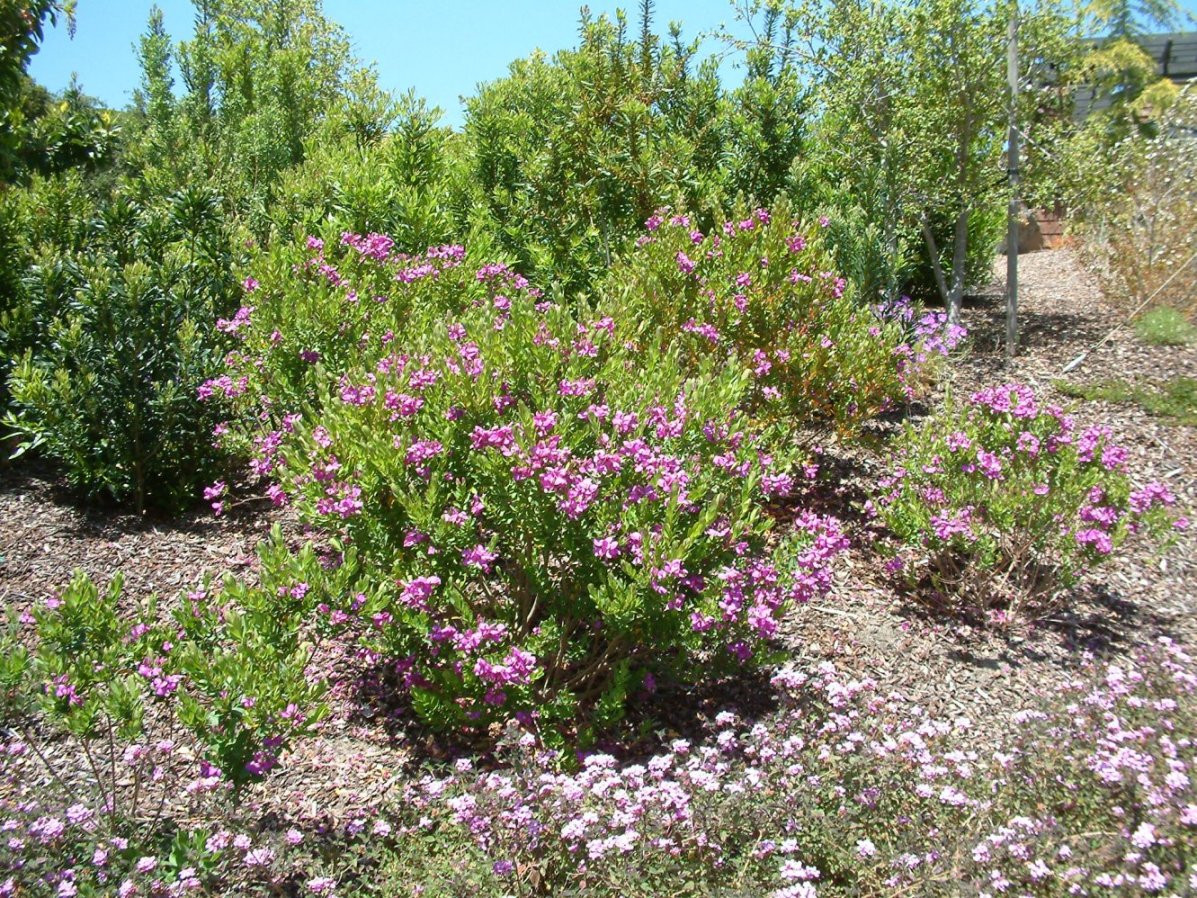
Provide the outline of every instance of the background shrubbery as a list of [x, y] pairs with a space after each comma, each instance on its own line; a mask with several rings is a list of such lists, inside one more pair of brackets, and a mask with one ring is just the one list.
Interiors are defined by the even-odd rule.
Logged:
[[[717, 65], [676, 29], [659, 36], [647, 2], [636, 21], [584, 18], [577, 48], [523, 60], [468, 101], [460, 133], [437, 126], [438, 114], [413, 96], [391, 97], [351, 55], [348, 40], [312, 0], [287, 4], [277, 14], [246, 0], [205, 4], [188, 39], [175, 43], [155, 11], [138, 48], [143, 75], [131, 109], [109, 114], [73, 89], [58, 107], [39, 98], [18, 69], [9, 108], [26, 110], [10, 122], [26, 155], [15, 160], [0, 207], [5, 257], [0, 277], [0, 335], [8, 369], [29, 353], [11, 387], [25, 397], [10, 408], [20, 429], [84, 491], [136, 505], [177, 506], [195, 488], [192, 476], [167, 489], [155, 469], [168, 452], [188, 446], [188, 470], [201, 477], [220, 465], [220, 454], [195, 437], [206, 417], [191, 398], [231, 342], [209, 322], [235, 313], [233, 287], [250, 269], [266, 275], [309, 232], [331, 244], [342, 232], [388, 234], [399, 252], [418, 254], [428, 246], [467, 243], [480, 254], [512, 265], [567, 306], [596, 291], [658, 208], [684, 209], [703, 233], [739, 208], [770, 207], [783, 196], [796, 220], [829, 219], [828, 269], [843, 273], [861, 306], [934, 281], [924, 235], [941, 248], [950, 275], [954, 226], [963, 214], [969, 239], [946, 299], [957, 299], [969, 280], [985, 279], [1000, 195], [973, 188], [992, 179], [999, 165], [993, 127], [977, 125], [966, 168], [952, 169], [947, 146], [896, 139], [950, 130], [923, 127], [930, 111], [995, 115], [988, 65], [999, 50], [997, 12], [949, 2], [934, 17], [944, 35], [978, 51], [975, 79], [954, 83], [952, 62], [928, 50], [927, 16], [888, 8], [880, 17], [770, 3], [740, 10], [755, 28], [742, 85], [721, 84]], [[936, 69], [938, 80], [885, 76], [892, 117], [870, 96], [856, 96], [878, 58], [907, 53]], [[154, 326], [140, 335], [136, 359], [126, 340], [91, 324], [143, 294], [156, 296]], [[827, 46], [863, 41], [849, 69], [832, 69], [801, 44], [812, 33]], [[172, 206], [188, 196], [213, 198], [210, 218], [177, 227]], [[853, 415], [865, 414], [892, 391], [875, 368]], [[850, 406], [815, 384], [822, 413], [833, 417]], [[1059, 22], [1046, 14], [1027, 29], [1045, 47]], [[152, 285], [126, 271], [131, 251], [151, 266]], [[951, 181], [966, 200], [939, 202], [938, 186]], [[78, 324], [87, 346], [50, 337]], [[96, 421], [96, 406], [120, 408], [123, 421]], [[864, 352], [859, 341], [837, 351]]]

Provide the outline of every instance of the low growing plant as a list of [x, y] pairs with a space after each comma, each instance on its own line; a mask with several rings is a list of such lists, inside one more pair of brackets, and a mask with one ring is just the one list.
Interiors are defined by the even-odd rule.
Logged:
[[999, 621], [1048, 612], [1085, 570], [1109, 557], [1133, 534], [1159, 538], [1186, 522], [1172, 513], [1173, 495], [1162, 482], [1134, 488], [1127, 472], [1128, 451], [1113, 442], [1109, 429], [1097, 425], [1082, 430], [1060, 407], [1042, 408], [1031, 388], [1009, 384], [983, 390], [916, 427], [908, 425], [898, 444], [893, 472], [881, 481], [867, 507], [886, 528], [893, 557], [888, 568], [914, 586], [925, 580], [935, 601], [971, 614]]
[[[1188, 894], [1197, 884], [1192, 872], [1197, 816], [1190, 779], [1195, 759], [1191, 731], [1197, 720], [1193, 658], [1166, 639], [1117, 664], [1096, 666], [1012, 714], [997, 742], [968, 718], [934, 720], [917, 704], [869, 679], [855, 679], [828, 662], [811, 671], [785, 666], [773, 678], [782, 708], [775, 716], [753, 723], [722, 712], [708, 740], [675, 740], [644, 762], [621, 762], [609, 755], [591, 754], [575, 772], [563, 772], [531, 737], [512, 731], [501, 748], [501, 769], [475, 769], [470, 762], [406, 787], [397, 816], [405, 820], [402, 877], [411, 884], [408, 895], [448, 895], [456, 883], [478, 883], [487, 893], [529, 895], [767, 895], [771, 898], [916, 895], [939, 896], [1019, 894], [1040, 896]], [[382, 869], [394, 879], [401, 869], [394, 862]]]
[[1179, 376], [1160, 383], [1144, 382], [1137, 383], [1118, 379], [1108, 379], [1086, 384], [1058, 381], [1053, 385], [1064, 395], [1089, 401], [1100, 401], [1114, 403], [1134, 403], [1150, 414], [1171, 423], [1193, 426], [1197, 425], [1197, 379]]
[[1172, 307], [1160, 306], [1145, 313], [1135, 321], [1135, 332], [1139, 339], [1151, 346], [1185, 346], [1197, 342], [1197, 328], [1183, 313]]
[[[0, 667], [5, 722], [20, 734], [23, 750], [37, 756], [63, 796], [90, 809], [112, 834], [154, 833], [167, 801], [217, 791], [238, 797], [248, 784], [262, 780], [293, 741], [309, 732], [325, 713], [321, 685], [308, 682], [305, 671], [314, 648], [300, 628], [317, 596], [301, 576], [321, 569], [312, 552], [290, 555], [277, 532], [261, 549], [262, 585], [251, 587], [229, 578], [222, 589], [200, 588], [185, 595], [169, 617], [153, 601], [131, 608], [123, 595], [123, 578], [118, 574], [103, 592], [81, 571], [27, 621], [34, 627], [31, 649], [14, 633], [7, 638]], [[65, 756], [60, 744], [47, 754], [47, 746], [65, 736], [71, 749]], [[83, 778], [73, 765], [86, 763]]]

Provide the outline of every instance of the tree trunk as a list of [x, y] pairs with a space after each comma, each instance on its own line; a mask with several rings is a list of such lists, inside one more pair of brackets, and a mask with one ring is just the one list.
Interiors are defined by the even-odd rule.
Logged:
[[949, 323], [957, 326], [960, 322], [967, 254], [968, 242], [968, 223], [969, 213], [966, 208], [958, 214], [955, 226], [952, 272], [952, 279], [947, 300], [947, 308]]
[[929, 223], [924, 216], [922, 223], [922, 229], [938, 291], [947, 311], [949, 322], [958, 325], [960, 321], [968, 243], [968, 210], [962, 210], [957, 217], [954, 230], [953, 252], [950, 284], [940, 261], [939, 249]]
[[928, 221], [924, 215], [921, 223], [921, 227], [939, 294], [946, 307], [948, 303], [949, 293], [939, 255], [939, 249]]

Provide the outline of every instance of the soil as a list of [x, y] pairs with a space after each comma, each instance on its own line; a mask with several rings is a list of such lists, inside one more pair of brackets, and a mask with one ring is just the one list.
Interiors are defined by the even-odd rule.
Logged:
[[[1093, 658], [1126, 655], [1163, 636], [1197, 646], [1197, 539], [1191, 530], [1162, 556], [1138, 549], [1098, 569], [1072, 592], [1069, 610], [1018, 632], [995, 632], [936, 617], [900, 595], [882, 577], [862, 519], [849, 515], [856, 545], [839, 564], [832, 594], [792, 612], [784, 628], [785, 645], [798, 659], [831, 661], [859, 676], [870, 676], [942, 717], [971, 719], [979, 736], [1003, 730], [1008, 715], [1027, 704], [1028, 696], [1072, 676]], [[1197, 428], [1172, 426], [1132, 405], [1069, 401], [1052, 385], [1069, 362], [1087, 353], [1066, 378], [1077, 384], [1118, 376], [1149, 380], [1178, 375], [1197, 377], [1197, 349], [1144, 346], [1128, 326], [1101, 340], [1125, 319], [1125, 310], [1106, 302], [1070, 250], [1062, 249], [1024, 255], [1021, 260], [1021, 349], [1012, 367], [1004, 365], [1002, 285], [996, 283], [967, 302], [963, 319], [971, 334], [971, 352], [953, 364], [943, 387], [961, 396], [984, 385], [1020, 380], [1075, 410], [1082, 424], [1103, 422], [1132, 453], [1134, 477], [1166, 481], [1185, 508], [1197, 510]], [[208, 576], [252, 569], [255, 546], [277, 522], [295, 537], [299, 528], [260, 498], [248, 497], [217, 519], [205, 507], [167, 521], [74, 506], [51, 476], [27, 468], [0, 471], [0, 607], [21, 613], [63, 587], [78, 568], [102, 582], [123, 570], [126, 601], [136, 604], [154, 592], [170, 598]], [[374, 689], [346, 689], [334, 694], [334, 711], [317, 738], [302, 743], [257, 798], [286, 803], [288, 816], [348, 817], [374, 806], [402, 782], [413, 758], [444, 753], [400, 708], [390, 708], [377, 684]], [[716, 711], [731, 704], [747, 717], [759, 712], [763, 683], [741, 684], [680, 696], [670, 692], [635, 709], [640, 722], [661, 736], [699, 731]], [[834, 498], [849, 514], [868, 482], [883, 469], [883, 457], [830, 446], [825, 462], [840, 475]], [[340, 679], [358, 680], [353, 659], [334, 657]]]

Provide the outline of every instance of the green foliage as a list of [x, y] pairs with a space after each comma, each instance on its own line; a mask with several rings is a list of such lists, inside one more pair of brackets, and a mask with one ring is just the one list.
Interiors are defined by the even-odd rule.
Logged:
[[[904, 287], [938, 294], [956, 322], [964, 289], [989, 280], [989, 266], [997, 245], [998, 221], [1006, 202], [1002, 156], [1008, 92], [1005, 78], [1007, 6], [963, 0], [910, 4], [865, 1], [788, 5], [797, 33], [807, 36], [802, 58], [820, 111], [809, 158], [795, 173], [796, 200], [812, 197], [835, 218], [861, 217], [877, 229], [861, 236], [861, 256], [873, 259], [868, 286], [892, 303]], [[1020, 39], [1025, 71], [1022, 121], [1036, 140], [1042, 135], [1030, 124], [1044, 118], [1056, 87], [1041, 75], [1041, 62], [1058, 63], [1067, 45], [1068, 18], [1050, 2], [1020, 12]]]
[[14, 166], [13, 157], [19, 147], [19, 114], [13, 115], [19, 107], [22, 94], [27, 90], [28, 81], [25, 72], [29, 60], [36, 52], [43, 38], [44, 25], [48, 22], [53, 25], [64, 16], [73, 32], [75, 0], [1, 0], [0, 5], [0, 185], [9, 180]]
[[1089, 26], [1095, 33], [1118, 39], [1131, 39], [1152, 29], [1167, 31], [1176, 25], [1180, 10], [1175, 0], [1089, 0], [1081, 6]]
[[1166, 306], [1161, 306], [1142, 315], [1135, 322], [1135, 333], [1138, 338], [1149, 345], [1158, 346], [1184, 346], [1197, 342], [1197, 327], [1176, 309]]
[[388, 132], [364, 143], [352, 127], [341, 121], [329, 123], [325, 130], [311, 139], [302, 164], [287, 171], [281, 176], [270, 212], [275, 247], [286, 253], [292, 249], [294, 237], [322, 232], [332, 239], [345, 232], [391, 234], [402, 249], [414, 253], [431, 245], [453, 242], [469, 212], [470, 198], [460, 136], [437, 124], [441, 112], [409, 93], [401, 97], [386, 116], [393, 120]]
[[[86, 787], [95, 793], [104, 818], [117, 831], [132, 826], [152, 838], [157, 820], [143, 816], [164, 792], [190, 784], [190, 793], [230, 789], [236, 798], [247, 784], [262, 779], [293, 741], [307, 734], [327, 711], [322, 702], [323, 685], [309, 683], [305, 672], [315, 646], [300, 631], [322, 587], [338, 582], [335, 575], [325, 576], [311, 552], [291, 556], [277, 531], [261, 549], [262, 581], [253, 587], [230, 580], [214, 595], [205, 587], [187, 594], [169, 620], [154, 600], [132, 607], [123, 593], [123, 579], [119, 573], [103, 591], [79, 571], [64, 590], [36, 611], [32, 652], [10, 633], [3, 644], [0, 672], [6, 722], [19, 728], [66, 797], [77, 796], [70, 755], [48, 755], [35, 748], [43, 740], [68, 735], [88, 765]], [[197, 779], [194, 768], [182, 763], [176, 749], [184, 738], [193, 740], [206, 764]], [[38, 735], [30, 725], [35, 710], [47, 733]], [[305, 604], [307, 577], [316, 587]]]
[[[750, 203], [769, 204], [782, 187], [805, 139], [805, 99], [794, 68], [759, 50], [751, 59], [744, 85], [729, 94], [721, 90], [715, 64], [695, 62], [697, 44], [685, 44], [675, 29], [666, 43], [651, 33], [651, 9], [643, 9], [639, 40], [629, 36], [626, 17], [583, 19], [581, 46], [548, 59], [539, 55], [512, 64], [508, 77], [485, 86], [467, 104], [466, 137], [479, 210], [474, 222], [496, 234], [496, 247], [537, 280], [566, 294], [590, 286], [641, 222], [663, 205], [687, 209], [705, 226], [729, 211], [737, 196]], [[768, 38], [781, 27], [773, 23]]]
[[[156, 9], [139, 49], [144, 79], [128, 122], [119, 171], [84, 179], [106, 161], [112, 120], [76, 91], [32, 124], [25, 152], [45, 157], [32, 171], [68, 170], [61, 177], [34, 178], [29, 190], [5, 197], [3, 221], [12, 223], [12, 252], [1, 275], [0, 329], [11, 401], [10, 423], [63, 468], [70, 483], [86, 495], [174, 509], [193, 501], [198, 484], [211, 479], [219, 465], [210, 437], [217, 409], [198, 405], [197, 390], [213, 374], [222, 353], [216, 322], [234, 311], [237, 291], [233, 273], [239, 255], [278, 228], [288, 234], [294, 221], [276, 199], [283, 174], [302, 162], [312, 140], [324, 147], [344, 147], [352, 139], [377, 142], [396, 111], [352, 59], [345, 36], [321, 15], [319, 2], [288, 3], [227, 0], [202, 3], [192, 39], [173, 48]], [[380, 195], [371, 206], [421, 233], [448, 229], [436, 195], [422, 183], [407, 196]], [[405, 109], [407, 129], [395, 142], [396, 166], [411, 161], [401, 150], [435, 143], [427, 112], [413, 103]], [[343, 209], [357, 210], [362, 194], [349, 189], [335, 198]], [[180, 66], [183, 91], [174, 95], [172, 64]], [[356, 186], [365, 186], [366, 176], [355, 171]]]
[[89, 227], [90, 244], [86, 250], [48, 254], [32, 272], [23, 301], [10, 314], [10, 331], [19, 326], [31, 342], [9, 378], [15, 412], [10, 423], [62, 466], [71, 484], [86, 495], [133, 502], [139, 511], [151, 505], [177, 509], [196, 499], [196, 486], [210, 478], [218, 461], [210, 443], [215, 412], [199, 404], [196, 391], [221, 361], [215, 338], [214, 319], [226, 311], [237, 289], [231, 278], [230, 238], [223, 230], [218, 197], [195, 187], [150, 210], [117, 200], [99, 212]]
[[[660, 339], [671, 327], [611, 309], [579, 317], [549, 302], [505, 265], [462, 266], [460, 246], [413, 259], [392, 254], [386, 237], [346, 235], [343, 256], [310, 239], [294, 290], [272, 289], [265, 275], [223, 387], [246, 398], [269, 397], [262, 419], [279, 428], [256, 433], [254, 471], [278, 478], [270, 494], [358, 552], [362, 580], [330, 602], [344, 620], [368, 622], [382, 656], [397, 659], [417, 712], [437, 726], [476, 725], [525, 714], [549, 735], [612, 724], [648, 674], [694, 677], [762, 652], [782, 604], [822, 588], [827, 553], [836, 551], [838, 535], [811, 515], [792, 537], [774, 541], [764, 503], [796, 487], [794, 443], [744, 415], [754, 388], [751, 372], [731, 358], [690, 357], [687, 346]], [[370, 295], [376, 282], [389, 287], [385, 302]]]
[[1055, 385], [1064, 395], [1087, 400], [1115, 403], [1134, 403], [1150, 414], [1180, 425], [1197, 425], [1197, 379], [1177, 376], [1161, 383], [1149, 383], [1141, 384], [1123, 380], [1103, 380], [1089, 384], [1078, 384], [1058, 381]]
[[[156, 189], [170, 191], [197, 180], [214, 180], [230, 211], [246, 217], [253, 231], [263, 237], [277, 179], [284, 170], [304, 159], [306, 142], [328, 121], [350, 109], [361, 112], [360, 72], [342, 30], [323, 16], [320, 0], [280, 3], [264, 0], [211, 0], [200, 4], [191, 39], [172, 47], [163, 27], [161, 13], [154, 9], [139, 49], [143, 72], [135, 120], [136, 140], [128, 159]], [[173, 91], [172, 62], [180, 69], [184, 89], [176, 97]], [[373, 124], [358, 122], [360, 129]]]
[[771, 214], [763, 209], [726, 223], [709, 236], [695, 229], [686, 216], [653, 216], [637, 250], [615, 267], [597, 290], [601, 305], [619, 320], [642, 322], [639, 340], [677, 346], [692, 365], [732, 354], [757, 375], [751, 405], [762, 418], [797, 425], [830, 424], [846, 432], [860, 421], [905, 398], [912, 386], [896, 360], [906, 348], [901, 327], [881, 320], [851, 294], [848, 283], [834, 272], [833, 236], [817, 224], [793, 222], [788, 205], [782, 204]]

